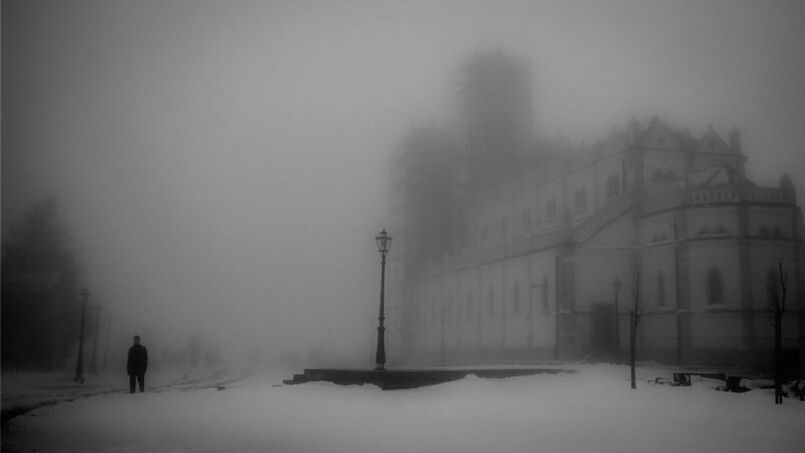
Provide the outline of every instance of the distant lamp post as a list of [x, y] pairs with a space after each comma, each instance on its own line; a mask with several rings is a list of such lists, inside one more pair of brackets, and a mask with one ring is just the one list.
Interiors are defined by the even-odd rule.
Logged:
[[379, 320], [376, 356], [376, 365], [375, 370], [380, 371], [385, 371], [385, 351], [384, 334], [385, 330], [384, 323], [384, 291], [385, 269], [386, 259], [390, 246], [392, 238], [384, 228], [380, 234], [375, 238], [378, 249], [381, 255], [381, 284], [380, 297]]
[[84, 383], [83, 372], [83, 356], [84, 350], [83, 346], [86, 309], [90, 293], [86, 288], [82, 288], [79, 292], [81, 299], [81, 316], [79, 338], [79, 347], [76, 368], [76, 375], [73, 382], [79, 383]]
[[619, 294], [621, 287], [621, 280], [617, 277], [613, 280], [614, 302], [614, 313], [615, 323], [614, 327], [615, 337], [615, 344], [614, 342], [616, 364], [620, 362], [620, 345], [619, 322], [619, 305], [618, 300]]

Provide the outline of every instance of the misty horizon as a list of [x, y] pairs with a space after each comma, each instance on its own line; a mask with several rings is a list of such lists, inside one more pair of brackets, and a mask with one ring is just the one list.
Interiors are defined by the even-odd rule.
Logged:
[[802, 200], [805, 177], [803, 142], [805, 59], [802, 54], [804, 6], [793, 2], [620, 2], [468, 2], [331, 4], [326, 2], [136, 2], [3, 2], [2, 206], [3, 241], [33, 201], [54, 195], [93, 298], [113, 320], [113, 346], [122, 354], [135, 333], [155, 352], [181, 349], [193, 333], [224, 349], [225, 360], [240, 361], [257, 346], [269, 361], [287, 354], [372, 363], [381, 267], [373, 237], [384, 227], [395, 237], [389, 202], [391, 164], [409, 129], [419, 126], [449, 128], [455, 119], [456, 77], [462, 64], [475, 53], [499, 49], [531, 64], [534, 139], [561, 137], [590, 146], [615, 127], [624, 127], [632, 117], [644, 120], [657, 115], [700, 137], [710, 123], [722, 137], [733, 127], [741, 129], [749, 177], [760, 184], [777, 186], [780, 175], [788, 172]]

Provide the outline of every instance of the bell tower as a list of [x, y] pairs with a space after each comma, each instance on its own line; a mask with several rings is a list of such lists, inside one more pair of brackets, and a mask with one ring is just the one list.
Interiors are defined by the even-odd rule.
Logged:
[[522, 153], [533, 140], [533, 117], [530, 86], [531, 72], [527, 63], [499, 51], [474, 55], [463, 67], [459, 97], [461, 104], [461, 116], [467, 172], [469, 183], [485, 185], [493, 183], [508, 172], [518, 154]]

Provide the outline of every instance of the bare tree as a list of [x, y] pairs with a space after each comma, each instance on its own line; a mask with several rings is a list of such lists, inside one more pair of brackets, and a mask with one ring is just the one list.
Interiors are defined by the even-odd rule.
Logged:
[[779, 259], [777, 269], [777, 278], [779, 282], [779, 293], [776, 288], [770, 288], [770, 308], [773, 312], [774, 340], [774, 359], [775, 363], [774, 374], [775, 404], [782, 404], [783, 398], [782, 383], [783, 379], [782, 352], [782, 318], [785, 308], [788, 277], [787, 273], [783, 271], [782, 259]]
[[640, 272], [635, 272], [634, 304], [630, 312], [630, 356], [631, 378], [631, 389], [636, 389], [636, 373], [635, 369], [636, 357], [636, 339], [637, 329], [643, 310], [640, 304]]
[[111, 314], [107, 316], [108, 320], [106, 324], [106, 329], [105, 342], [103, 362], [103, 370], [106, 371], [108, 367], [108, 361], [109, 343], [111, 331], [112, 318]]

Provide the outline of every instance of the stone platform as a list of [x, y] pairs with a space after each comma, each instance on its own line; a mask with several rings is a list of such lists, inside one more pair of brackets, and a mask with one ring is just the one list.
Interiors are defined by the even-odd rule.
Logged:
[[295, 374], [293, 379], [282, 381], [288, 385], [319, 381], [330, 382], [342, 385], [350, 385], [373, 384], [384, 390], [407, 389], [433, 385], [461, 379], [469, 375], [473, 375], [483, 378], [503, 378], [541, 374], [553, 374], [573, 372], [573, 370], [558, 368], [512, 367], [495, 367], [493, 368], [432, 368], [410, 369], [389, 369], [382, 371], [359, 369], [305, 369], [303, 374]]

